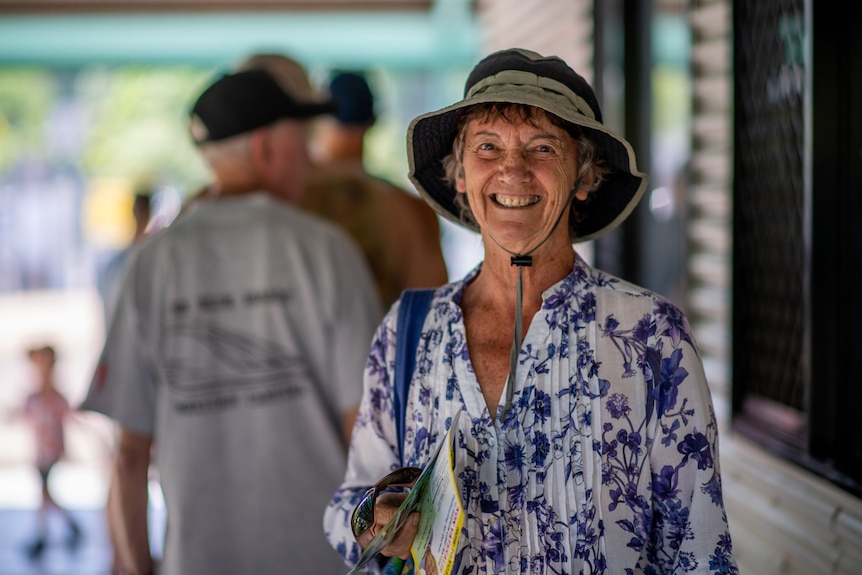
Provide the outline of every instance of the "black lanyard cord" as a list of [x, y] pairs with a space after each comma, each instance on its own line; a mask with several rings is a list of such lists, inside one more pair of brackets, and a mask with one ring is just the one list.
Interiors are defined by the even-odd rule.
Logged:
[[510, 352], [510, 368], [506, 385], [506, 398], [502, 416], [504, 417], [512, 406], [515, 384], [515, 376], [522, 339], [523, 324], [522, 320], [523, 298], [523, 267], [532, 266], [532, 254], [548, 240], [556, 229], [567, 209], [571, 204], [580, 185], [579, 177], [565, 204], [558, 215], [554, 225], [542, 241], [523, 254], [517, 254], [502, 246], [489, 232], [488, 237], [500, 248], [511, 255], [511, 265], [518, 267], [518, 278], [516, 292], [516, 304], [513, 345]]

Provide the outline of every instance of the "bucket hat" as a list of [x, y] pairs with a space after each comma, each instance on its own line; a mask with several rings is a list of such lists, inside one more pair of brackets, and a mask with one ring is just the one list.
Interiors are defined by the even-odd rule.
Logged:
[[611, 168], [587, 202], [576, 204], [578, 219], [572, 218], [569, 223], [570, 233], [575, 242], [585, 242], [603, 235], [621, 223], [636, 206], [646, 189], [648, 177], [637, 169], [635, 154], [629, 142], [604, 125], [596, 96], [588, 83], [559, 57], [542, 55], [528, 50], [513, 48], [492, 53], [477, 64], [467, 78], [463, 100], [444, 108], [419, 116], [409, 124], [407, 134], [409, 177], [422, 197], [443, 217], [474, 231], [479, 231], [475, 225], [462, 217], [460, 208], [455, 204], [457, 190], [446, 181], [442, 159], [451, 152], [456, 135], [460, 111], [480, 103], [515, 103], [537, 107], [577, 126], [595, 143], [599, 157]]

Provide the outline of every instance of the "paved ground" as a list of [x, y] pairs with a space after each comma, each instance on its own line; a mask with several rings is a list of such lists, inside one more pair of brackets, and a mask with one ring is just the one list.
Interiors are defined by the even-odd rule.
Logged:
[[[39, 477], [30, 466], [32, 458], [32, 440], [27, 427], [15, 413], [32, 386], [32, 376], [25, 352], [31, 346], [52, 343], [58, 351], [57, 382], [72, 404], [77, 405], [84, 397], [103, 337], [101, 309], [98, 297], [92, 289], [61, 292], [34, 292], [0, 295], [0, 575], [108, 575], [111, 556], [104, 516], [104, 504], [107, 491], [106, 470], [112, 447], [113, 430], [110, 421], [96, 413], [78, 413], [67, 427], [67, 458], [52, 471], [51, 488], [57, 501], [69, 510], [83, 527], [83, 537], [74, 549], [66, 545], [66, 526], [58, 516], [51, 516], [49, 544], [39, 561], [31, 561], [25, 552], [36, 533], [37, 511], [40, 499]], [[153, 540], [159, 541], [164, 519], [158, 488], [155, 484], [152, 494]], [[159, 555], [160, 544], [153, 550]]]
[[52, 487], [59, 502], [70, 511], [82, 528], [82, 536], [75, 547], [67, 545], [68, 528], [59, 515], [49, 515], [49, 536], [47, 548], [38, 560], [31, 560], [26, 550], [37, 533], [37, 511], [39, 500], [38, 476], [28, 467], [19, 465], [7, 465], [0, 469], [0, 575], [108, 575], [111, 555], [104, 518], [104, 484], [98, 472], [79, 465], [59, 464], [52, 478]]
[[[82, 536], [76, 545], [70, 545], [68, 527], [58, 514], [49, 514], [49, 539], [45, 552], [37, 559], [29, 558], [28, 549], [37, 532], [37, 511], [40, 499], [38, 477], [29, 467], [21, 465], [8, 465], [0, 468], [0, 575], [108, 575], [110, 570], [111, 552], [108, 540], [104, 511], [106, 484], [102, 470], [84, 464], [60, 463], [52, 474], [51, 487], [57, 501], [69, 511], [82, 528]], [[151, 538], [154, 542], [154, 555], [160, 555], [160, 543], [164, 527], [164, 510], [157, 484], [153, 484], [151, 491]]]

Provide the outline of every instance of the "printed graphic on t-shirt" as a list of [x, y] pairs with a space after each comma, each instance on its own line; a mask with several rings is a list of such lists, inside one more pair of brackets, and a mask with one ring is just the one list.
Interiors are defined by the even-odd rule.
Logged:
[[219, 411], [243, 404], [258, 405], [294, 399], [301, 395], [311, 377], [306, 360], [295, 350], [289, 350], [285, 342], [276, 342], [256, 334], [252, 334], [235, 327], [223, 318], [249, 309], [269, 305], [281, 307], [290, 299], [286, 290], [249, 291], [238, 298], [229, 293], [212, 293], [199, 296], [193, 303], [182, 299], [175, 301], [172, 306], [174, 321], [165, 328], [163, 346], [163, 372], [174, 408], [181, 413], [191, 413]]
[[280, 345], [209, 322], [201, 322], [194, 324], [176, 324], [167, 329], [167, 340], [171, 343], [166, 352], [164, 371], [169, 385], [176, 392], [212, 391], [228, 388], [260, 386], [261, 384], [276, 383], [307, 376], [307, 367], [302, 358], [289, 355]]

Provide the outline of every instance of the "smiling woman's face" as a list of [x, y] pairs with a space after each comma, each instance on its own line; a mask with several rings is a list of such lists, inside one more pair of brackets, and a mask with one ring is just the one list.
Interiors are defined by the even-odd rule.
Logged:
[[[496, 241], [515, 253], [525, 253], [549, 235], [563, 210], [562, 223], [553, 231], [554, 236], [560, 234], [568, 243], [568, 199], [576, 180], [578, 164], [578, 151], [574, 139], [563, 129], [554, 125], [543, 111], [539, 110], [527, 121], [518, 118], [517, 114], [509, 118], [498, 116], [486, 119], [471, 119], [465, 127], [462, 163], [463, 170], [455, 181], [457, 192], [466, 194], [469, 204], [482, 232], [491, 234]], [[577, 198], [586, 198], [586, 192], [580, 189]]]

